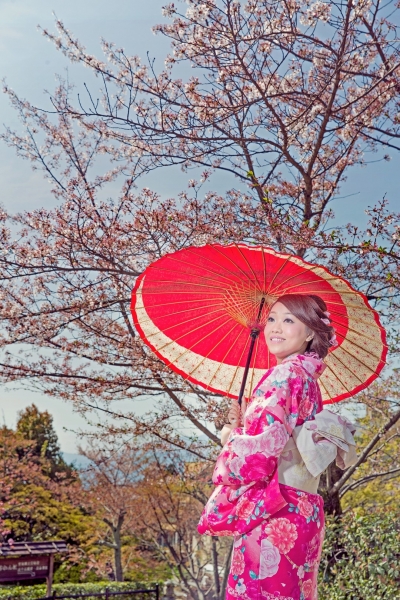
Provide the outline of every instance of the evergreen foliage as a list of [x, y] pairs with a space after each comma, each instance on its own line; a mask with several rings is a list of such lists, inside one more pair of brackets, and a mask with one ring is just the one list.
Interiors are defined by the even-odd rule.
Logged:
[[354, 511], [350, 511], [338, 518], [327, 518], [327, 524], [326, 535], [320, 569], [319, 596], [320, 600], [393, 600], [400, 597], [400, 516], [397, 510], [383, 514], [379, 512], [359, 516]]
[[[150, 589], [154, 589], [156, 584], [155, 582], [136, 583], [126, 582], [119, 583], [115, 582], [100, 582], [102, 583], [58, 584], [53, 585], [53, 591], [58, 595], [70, 595], [105, 593], [106, 589], [110, 591], [119, 592], [129, 590]], [[34, 600], [46, 597], [46, 585], [34, 585], [29, 587], [19, 586], [0, 586], [0, 600]], [[137, 600], [150, 600], [151, 596], [136, 594], [131, 597]], [[90, 597], [85, 600], [99, 600], [94, 597]], [[122, 596], [122, 598], [129, 600], [129, 596]]]
[[47, 411], [40, 411], [34, 403], [19, 413], [19, 417], [17, 422], [16, 431], [23, 439], [33, 442], [32, 449], [34, 455], [47, 460], [50, 467], [50, 475], [53, 479], [57, 473], [63, 472], [68, 476], [72, 476], [73, 470], [70, 465], [67, 465], [63, 458], [59, 444], [57, 435], [53, 425], [53, 416]]

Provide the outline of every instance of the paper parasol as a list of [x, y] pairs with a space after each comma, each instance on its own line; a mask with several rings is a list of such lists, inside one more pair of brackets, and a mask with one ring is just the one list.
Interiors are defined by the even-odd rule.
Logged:
[[[150, 265], [138, 279], [132, 294], [132, 315], [139, 334], [162, 361], [189, 381], [226, 396], [238, 398], [252, 339], [249, 334], [260, 319], [258, 329], [264, 328], [269, 307], [284, 293], [317, 294], [326, 302], [337, 337], [338, 346], [331, 349], [325, 360], [327, 367], [319, 380], [324, 403], [332, 403], [345, 399], [362, 390], [375, 380], [385, 364], [387, 349], [384, 330], [380, 323], [377, 312], [370, 307], [365, 296], [340, 277], [332, 274], [322, 266], [311, 264], [295, 256], [281, 254], [270, 248], [243, 244], [190, 247], [165, 256]], [[263, 333], [253, 341], [254, 350], [249, 367], [249, 376], [243, 393], [247, 398], [266, 370], [276, 364], [275, 356], [269, 354]]]

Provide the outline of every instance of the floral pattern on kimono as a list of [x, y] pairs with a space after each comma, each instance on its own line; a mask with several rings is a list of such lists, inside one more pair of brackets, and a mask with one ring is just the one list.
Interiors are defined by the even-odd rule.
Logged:
[[282, 485], [281, 490], [287, 502], [286, 506], [265, 522], [246, 534], [235, 537], [233, 555], [227, 588], [226, 599], [238, 598], [245, 600], [277, 599], [282, 600], [317, 600], [317, 576], [324, 533], [323, 501], [319, 495], [306, 493], [291, 487]]
[[246, 411], [243, 428], [234, 429], [217, 460], [212, 478], [216, 487], [202, 514], [198, 529], [200, 533], [211, 535], [234, 535], [235, 545], [226, 598], [258, 599], [273, 598], [292, 600], [316, 599], [316, 575], [323, 536], [323, 506], [321, 497], [278, 483], [278, 460], [295, 427], [315, 417], [322, 409], [322, 401], [317, 379], [325, 367], [321, 359], [313, 354], [288, 356], [280, 365], [268, 370], [255, 389]]
[[217, 460], [213, 475], [213, 483], [217, 486], [207, 504], [203, 512], [198, 529], [200, 533], [211, 535], [230, 535], [241, 534], [252, 529], [286, 505], [280, 489], [277, 466], [279, 458], [295, 426], [313, 418], [322, 408], [322, 399], [316, 379], [324, 369], [324, 363], [314, 355], [297, 355], [288, 358], [279, 365], [267, 371], [255, 389], [246, 411], [243, 428], [236, 428], [231, 433]]

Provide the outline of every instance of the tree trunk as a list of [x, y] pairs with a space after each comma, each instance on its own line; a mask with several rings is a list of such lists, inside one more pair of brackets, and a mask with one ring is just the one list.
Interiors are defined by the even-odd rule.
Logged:
[[232, 554], [233, 548], [233, 540], [230, 548], [226, 557], [225, 565], [224, 574], [221, 587], [220, 596], [219, 595], [220, 600], [225, 600], [226, 594], [226, 590], [229, 574]]
[[214, 576], [215, 598], [219, 600], [220, 590], [220, 586], [218, 566], [218, 554], [217, 547], [218, 537], [212, 536], [212, 552], [213, 572]]
[[114, 545], [114, 553], [115, 575], [115, 580], [119, 582], [123, 581], [122, 555], [121, 529], [124, 519], [125, 514], [119, 514], [118, 521], [116, 526], [112, 525], [112, 530]]
[[334, 493], [330, 493], [333, 486], [343, 475], [343, 471], [337, 467], [336, 463], [332, 463], [322, 475], [321, 478], [318, 492], [321, 494], [324, 500], [324, 512], [329, 515], [334, 515], [339, 516], [342, 514], [342, 510], [340, 501], [339, 490], [335, 491]]

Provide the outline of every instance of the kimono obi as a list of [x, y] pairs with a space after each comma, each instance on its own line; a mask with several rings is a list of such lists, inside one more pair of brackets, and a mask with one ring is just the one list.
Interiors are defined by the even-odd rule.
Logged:
[[319, 481], [322, 472], [335, 460], [338, 467], [344, 470], [355, 463], [357, 459], [354, 437], [355, 427], [349, 420], [324, 408], [314, 419], [306, 422], [302, 426], [295, 427], [279, 458], [278, 465], [278, 482], [313, 494], [317, 493]]

